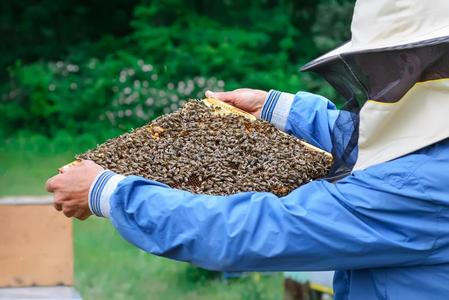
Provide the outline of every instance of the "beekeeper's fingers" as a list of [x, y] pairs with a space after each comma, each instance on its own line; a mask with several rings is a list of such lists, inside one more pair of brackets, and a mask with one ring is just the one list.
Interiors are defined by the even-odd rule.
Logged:
[[238, 97], [238, 92], [237, 90], [225, 92], [213, 92], [208, 90], [205, 94], [207, 98], [214, 98], [228, 103], [232, 105], [234, 104]]

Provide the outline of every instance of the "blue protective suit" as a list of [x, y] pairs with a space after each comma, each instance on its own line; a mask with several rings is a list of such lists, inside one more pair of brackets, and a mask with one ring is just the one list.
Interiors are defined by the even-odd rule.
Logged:
[[[174, 189], [157, 182], [134, 176], [123, 177], [108, 171], [99, 175], [91, 190], [89, 203], [95, 215], [107, 215], [121, 236], [138, 247], [153, 254], [189, 262], [207, 269], [230, 271], [306, 271], [337, 270], [334, 280], [335, 299], [407, 299], [449, 299], [449, 175], [449, 141], [446, 140], [400, 158], [355, 172], [335, 183], [319, 180], [311, 182], [280, 198], [270, 193], [249, 192], [228, 196], [197, 195]], [[262, 116], [284, 130], [326, 150], [332, 150], [331, 138], [334, 122], [339, 112], [331, 102], [320, 96], [302, 92], [294, 95], [271, 92], [263, 111]]]

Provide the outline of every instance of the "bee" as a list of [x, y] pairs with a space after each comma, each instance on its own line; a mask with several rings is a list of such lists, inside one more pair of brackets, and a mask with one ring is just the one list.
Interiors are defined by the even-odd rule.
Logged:
[[108, 141], [77, 157], [91, 159], [104, 167], [125, 175], [133, 174], [160, 181], [173, 187], [187, 190], [191, 192], [215, 195], [226, 195], [247, 191], [262, 191], [271, 192], [280, 196], [284, 195], [301, 185], [326, 175], [333, 161], [326, 155], [307, 149], [298, 139], [282, 133], [269, 123], [260, 120], [250, 121], [241, 116], [235, 115], [217, 114], [215, 108], [208, 107], [200, 101], [188, 101], [182, 108], [175, 112], [160, 117], [142, 127]]

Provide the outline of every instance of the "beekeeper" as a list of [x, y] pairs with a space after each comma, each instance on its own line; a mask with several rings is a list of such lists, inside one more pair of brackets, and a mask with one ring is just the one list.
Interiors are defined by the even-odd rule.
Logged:
[[304, 69], [318, 72], [349, 100], [345, 110], [337, 110], [334, 104], [325, 98], [304, 92], [295, 95], [276, 91], [241, 90], [225, 93], [207, 94], [231, 103], [275, 124], [279, 128], [333, 153], [336, 161], [332, 180], [318, 180], [307, 184], [280, 198], [270, 193], [250, 192], [227, 196], [197, 195], [171, 188], [161, 183], [134, 176], [120, 176], [86, 160], [47, 181], [47, 189], [54, 194], [55, 206], [67, 215], [84, 219], [92, 213], [107, 218], [125, 239], [148, 252], [178, 260], [191, 262], [204, 268], [231, 271], [306, 271], [337, 270], [334, 280], [335, 299], [449, 299], [449, 14], [449, 2], [442, 0], [429, 1], [415, 0], [360, 0], [356, 3], [352, 26], [352, 41], [308, 64]]

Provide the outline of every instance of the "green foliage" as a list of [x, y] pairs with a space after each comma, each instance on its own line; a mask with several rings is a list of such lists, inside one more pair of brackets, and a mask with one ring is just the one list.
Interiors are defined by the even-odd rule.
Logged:
[[215, 78], [206, 78], [197, 76], [185, 81], [172, 82], [163, 71], [161, 75], [154, 66], [127, 52], [121, 51], [111, 55], [105, 60], [92, 59], [83, 64], [66, 63], [62, 61], [46, 63], [40, 62], [24, 66], [19, 65], [11, 69], [11, 88], [8, 93], [3, 95], [3, 100], [0, 105], [0, 113], [4, 115], [1, 126], [22, 131], [32, 131], [52, 138], [62, 130], [68, 134], [75, 135], [89, 133], [101, 139], [113, 136], [137, 126], [139, 126], [160, 115], [177, 109], [184, 99], [203, 96], [206, 89], [221, 90], [224, 86], [224, 82]]
[[[274, 27], [257, 28], [260, 21], [248, 24], [245, 29], [235, 24], [226, 26], [214, 19], [204, 15], [177, 15], [177, 11], [172, 11], [164, 5], [155, 6], [136, 8], [136, 19], [133, 23], [135, 31], [132, 37], [141, 53], [151, 53], [159, 61], [163, 61], [165, 72], [172, 77], [180, 77], [199, 75], [212, 76], [216, 74], [225, 79], [231, 89], [240, 86], [250, 86], [258, 88], [266, 88], [277, 81], [282, 85], [286, 84], [284, 80], [278, 80], [280, 76], [290, 76], [295, 73], [278, 72], [289, 67], [288, 61], [289, 49], [280, 49], [281, 39], [287, 39], [288, 35], [279, 39], [280, 33], [288, 23], [288, 15], [272, 22]], [[297, 32], [292, 26], [290, 36], [295, 36]], [[163, 16], [163, 20], [175, 20], [161, 23], [159, 16]]]
[[246, 290], [244, 292], [241, 297], [242, 300], [262, 300], [269, 299], [266, 294], [266, 292], [264, 288], [260, 283], [260, 279], [261, 277], [260, 273], [252, 273], [248, 281], [248, 286]]
[[[166, 1], [149, 1], [136, 6], [129, 27], [129, 34], [125, 36], [102, 34], [97, 42], [80, 43], [60, 60], [39, 60], [32, 63], [23, 63], [19, 60], [9, 68], [9, 79], [6, 84], [0, 85], [0, 114], [4, 115], [0, 122], [0, 136], [6, 137], [16, 135], [20, 132], [40, 134], [63, 142], [68, 136], [82, 136], [91, 141], [100, 141], [141, 125], [160, 115], [177, 109], [184, 99], [201, 98], [206, 90], [228, 90], [240, 87], [267, 89], [273, 88], [285, 91], [309, 90], [335, 99], [335, 92], [321, 80], [310, 74], [299, 74], [298, 66], [349, 38], [349, 22], [353, 1], [347, 0], [305, 1], [230, 1], [219, 2], [170, 0]], [[90, 15], [98, 3], [94, 2], [90, 8], [86, 4], [74, 5], [79, 9], [88, 11], [82, 15]], [[86, 32], [85, 42], [96, 35], [82, 27]]]
[[129, 21], [132, 15], [133, 7], [140, 1], [136, 0], [92, 0], [88, 1], [68, 0], [64, 1], [42, 0], [22, 0], [20, 1], [0, 1], [0, 35], [2, 39], [0, 46], [0, 79], [5, 79], [5, 67], [14, 63], [19, 58], [25, 62], [29, 62], [39, 59], [59, 59], [70, 53], [73, 46], [84, 48], [90, 43], [89, 49], [95, 50], [97, 56], [101, 54], [101, 45], [105, 43], [91, 44], [98, 39], [110, 41], [110, 35], [123, 36], [130, 32]]
[[219, 278], [221, 274], [221, 272], [213, 271], [206, 270], [189, 264], [190, 265], [187, 265], [182, 274], [182, 278], [178, 280], [185, 281], [190, 284], [205, 284], [207, 281]]

